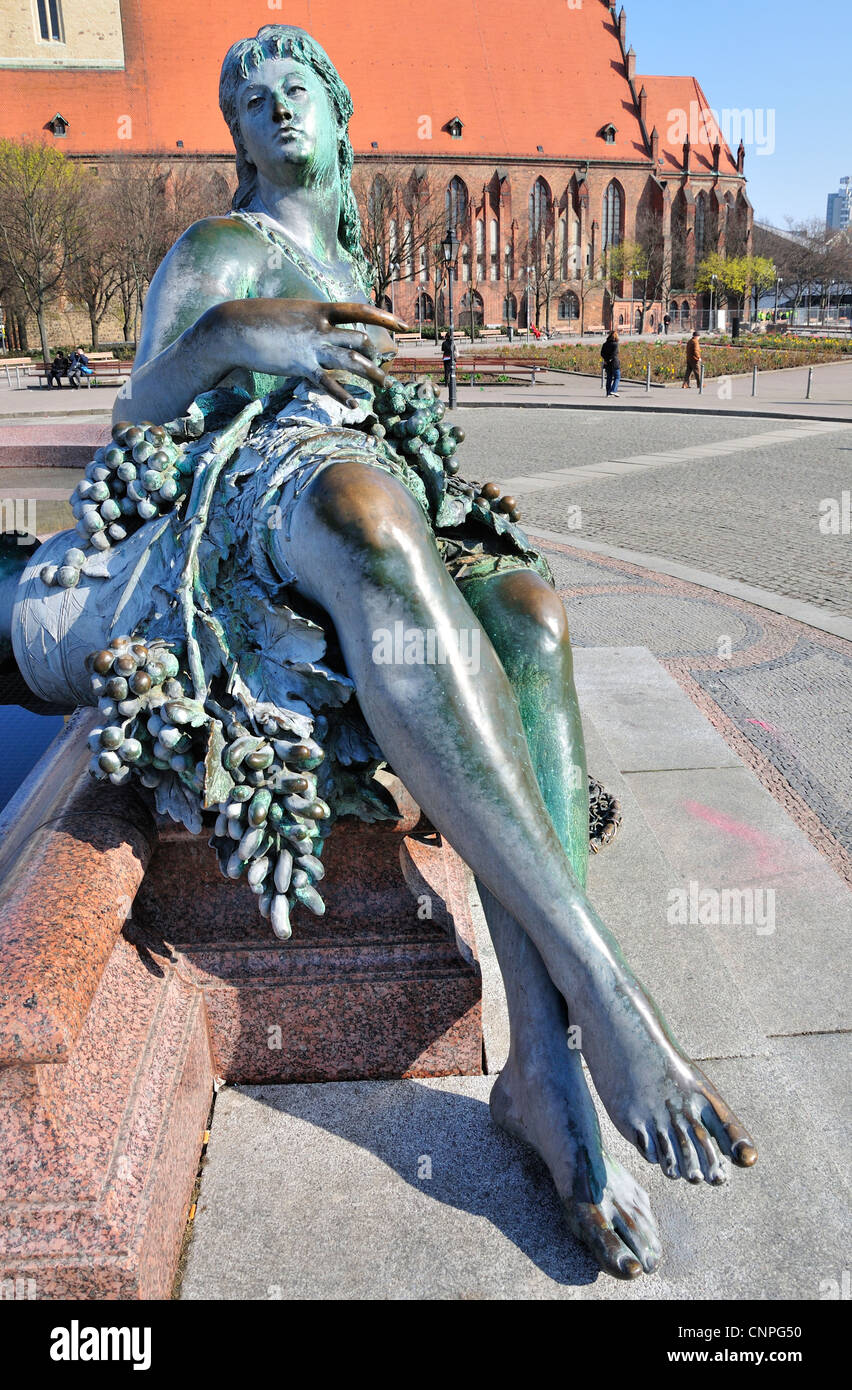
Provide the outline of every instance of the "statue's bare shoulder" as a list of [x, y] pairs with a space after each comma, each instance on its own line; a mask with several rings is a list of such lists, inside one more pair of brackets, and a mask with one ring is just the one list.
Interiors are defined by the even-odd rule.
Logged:
[[226, 301], [251, 297], [258, 293], [258, 284], [266, 265], [266, 250], [262, 241], [249, 225], [238, 218], [216, 216], [202, 219], [189, 227], [167, 253], [153, 278], [146, 301], [137, 361], [138, 365], [156, 355], [183, 333], [208, 309]]

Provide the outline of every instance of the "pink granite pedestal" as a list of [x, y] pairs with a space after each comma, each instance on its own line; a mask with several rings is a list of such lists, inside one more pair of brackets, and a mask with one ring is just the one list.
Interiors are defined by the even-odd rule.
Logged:
[[0, 1280], [15, 1282], [37, 1298], [158, 1298], [170, 1295], [216, 1077], [232, 1082], [278, 1082], [479, 1073], [482, 1065], [481, 983], [467, 901], [464, 867], [446, 845], [348, 822], [337, 827], [327, 846], [326, 917], [297, 914], [290, 943], [275, 940], [248, 890], [223, 880], [207, 843], [175, 828], [157, 828], [135, 793], [115, 790], [107, 803], [88, 781], [85, 736], [94, 715], [79, 712], [24, 785], [0, 823], [0, 1259]]

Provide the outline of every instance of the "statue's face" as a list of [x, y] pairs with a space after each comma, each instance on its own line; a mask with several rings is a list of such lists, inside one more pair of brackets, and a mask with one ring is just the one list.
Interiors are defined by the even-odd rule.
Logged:
[[240, 130], [248, 157], [262, 175], [274, 183], [289, 182], [294, 164], [321, 174], [331, 173], [336, 168], [338, 131], [328, 94], [323, 83], [312, 69], [290, 58], [267, 58], [249, 75], [239, 91], [239, 112]]

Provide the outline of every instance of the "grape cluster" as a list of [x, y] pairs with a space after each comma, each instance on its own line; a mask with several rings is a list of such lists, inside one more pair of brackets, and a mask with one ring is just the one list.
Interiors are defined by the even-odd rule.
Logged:
[[606, 790], [598, 780], [589, 775], [588, 779], [589, 799], [589, 847], [592, 854], [597, 853], [614, 839], [622, 822], [622, 806], [614, 795]]
[[185, 727], [191, 717], [185, 699], [178, 658], [163, 642], [150, 644], [127, 637], [118, 637], [106, 648], [92, 654], [88, 659], [93, 691], [98, 697], [98, 707], [105, 722], [90, 733], [89, 742], [94, 754], [89, 769], [98, 780], [109, 779], [115, 786], [125, 783], [134, 769], [139, 772], [144, 786], [157, 787], [164, 772], [198, 772], [187, 756], [194, 742]]
[[212, 723], [219, 717], [223, 743], [218, 758], [231, 786], [227, 799], [220, 802], [210, 845], [216, 849], [222, 871], [230, 880], [245, 880], [259, 899], [259, 908], [280, 938], [290, 937], [290, 909], [299, 902], [320, 916], [325, 906], [314, 886], [325, 874], [319, 857], [331, 825], [331, 809], [318, 793], [316, 770], [324, 760], [323, 750], [313, 739], [293, 740], [276, 718], [263, 718], [256, 733], [240, 706], [228, 711], [216, 702], [215, 717], [189, 695], [190, 679], [169, 644], [123, 636], [89, 657], [88, 664], [103, 723], [90, 732], [91, 772], [97, 779], [121, 786], [135, 773], [145, 788], [168, 790], [179, 781], [193, 809], [186, 822], [195, 834], [203, 830], [202, 810]]
[[430, 381], [423, 379], [413, 384], [405, 384], [389, 376], [384, 385], [376, 390], [374, 396], [375, 422], [370, 424], [370, 431], [376, 437], [386, 439], [389, 444], [415, 464], [422, 462], [439, 466], [452, 477], [458, 472], [459, 465], [454, 456], [459, 444], [464, 438], [464, 431], [457, 427], [444, 424], [445, 405], [437, 396]]
[[325, 876], [320, 857], [324, 841], [331, 827], [329, 806], [317, 795], [317, 779], [312, 772], [322, 763], [324, 752], [314, 740], [296, 742], [280, 737], [282, 731], [272, 719], [263, 722], [264, 735], [248, 735], [242, 725], [232, 724], [221, 762], [235, 783], [226, 801], [220, 802], [211, 844], [216, 850], [223, 873], [232, 880], [244, 880], [258, 897], [261, 914], [270, 920], [275, 934], [284, 940], [290, 936], [290, 910], [298, 902], [319, 916], [326, 910], [314, 884]]
[[[368, 418], [365, 425], [375, 437], [386, 440], [394, 449], [403, 454], [416, 469], [419, 464], [438, 468], [451, 477], [458, 473], [459, 464], [455, 456], [458, 446], [465, 438], [464, 431], [457, 426], [442, 424], [445, 408], [429, 380], [424, 378], [410, 385], [388, 376], [385, 386], [376, 391], [374, 397], [375, 416]], [[491, 481], [484, 485], [459, 481], [455, 486], [466, 494], [482, 509], [501, 513], [514, 524], [521, 518], [514, 496], [502, 495], [499, 485]]]
[[80, 545], [68, 548], [61, 565], [49, 564], [42, 567], [41, 578], [46, 584], [72, 588], [78, 583], [87, 554], [106, 551], [145, 522], [173, 509], [191, 485], [192, 461], [174, 443], [163, 426], [144, 423], [137, 425], [121, 422], [112, 427], [112, 444], [98, 450], [71, 496], [71, 506], [76, 519]]
[[473, 494], [477, 505], [483, 509], [487, 508], [506, 515], [509, 521], [515, 523], [520, 520], [520, 514], [514, 497], [502, 494], [500, 486], [493, 482], [488, 482], [483, 485], [473, 484]]

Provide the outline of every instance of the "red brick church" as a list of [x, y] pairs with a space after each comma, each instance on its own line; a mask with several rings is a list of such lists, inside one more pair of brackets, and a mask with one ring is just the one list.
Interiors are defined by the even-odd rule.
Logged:
[[[235, 182], [229, 136], [217, 105], [218, 74], [224, 52], [233, 41], [277, 20], [303, 26], [324, 46], [352, 91], [356, 111], [350, 129], [356, 153], [356, 176], [369, 191], [364, 203], [386, 203], [387, 237], [400, 249], [385, 297], [411, 322], [443, 319], [445, 290], [435, 272], [437, 236], [417, 233], [427, 206], [433, 222], [452, 223], [461, 243], [455, 301], [456, 314], [486, 324], [537, 322], [574, 331], [612, 325], [655, 332], [666, 309], [679, 326], [695, 322], [694, 268], [709, 250], [750, 250], [753, 214], [745, 192], [743, 145], [734, 155], [715, 124], [700, 86], [694, 77], [639, 76], [624, 13], [603, 0], [543, 0], [534, 10], [516, 0], [435, 0], [426, 8], [392, 0], [272, 0], [181, 0], [3, 0], [4, 32], [0, 34], [0, 138], [34, 137], [57, 142], [69, 156], [96, 163], [129, 155], [196, 162], [210, 168], [211, 211], [223, 211]], [[641, 244], [645, 259], [630, 263], [627, 249]]]

